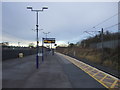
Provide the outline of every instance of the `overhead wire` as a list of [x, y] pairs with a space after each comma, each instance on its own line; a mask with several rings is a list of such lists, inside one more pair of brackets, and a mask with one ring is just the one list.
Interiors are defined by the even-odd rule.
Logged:
[[101, 24], [102, 24], [107, 21], [116, 16], [120, 14], [120, 12], [116, 13], [118, 14], [115, 14], [112, 16], [106, 19], [98, 24], [94, 26], [93, 27], [93, 28], [99, 26]]
[[[91, 31], [94, 27], [94, 29], [98, 26], [106, 22], [116, 16], [120, 14], [120, 12], [116, 13], [118, 14], [115, 14], [112, 16], [99, 23], [91, 28], [83, 32], [89, 33], [87, 34], [92, 34], [88, 32], [93, 32]], [[103, 28], [106, 29], [112, 28], [120, 24], [120, 23], [118, 23], [113, 25], [112, 25], [108, 27]], [[99, 32], [98, 30], [97, 32]], [[95, 31], [96, 31], [96, 30], [95, 29]]]
[[116, 23], [118, 24], [115, 24], [105, 28], [103, 29], [108, 29], [116, 26], [120, 24], [120, 23]]
[[[116, 16], [120, 14], [120, 12], [117, 13], [110, 17], [99, 23], [91, 28], [85, 31], [89, 32], [90, 31], [91, 33], [90, 29], [91, 31], [94, 27], [95, 28], [100, 25], [111, 19]], [[106, 29], [111, 28], [115, 26], [120, 24], [120, 23], [116, 24], [105, 28]]]
[[89, 31], [93, 29], [94, 28], [95, 28], [100, 25], [104, 23], [114, 17], [120, 14], [120, 12], [117, 13], [110, 17], [99, 23], [91, 28], [90, 28], [85, 31]]

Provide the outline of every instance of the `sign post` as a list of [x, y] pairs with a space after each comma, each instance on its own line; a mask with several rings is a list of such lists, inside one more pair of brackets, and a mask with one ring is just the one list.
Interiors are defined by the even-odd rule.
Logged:
[[44, 60], [44, 54], [43, 56], [44, 52], [44, 41], [43, 43], [44, 38], [42, 38], [42, 63]]

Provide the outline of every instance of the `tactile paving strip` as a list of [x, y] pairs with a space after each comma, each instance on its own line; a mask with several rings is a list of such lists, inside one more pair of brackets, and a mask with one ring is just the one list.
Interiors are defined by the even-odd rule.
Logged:
[[64, 55], [60, 53], [56, 53], [64, 57], [72, 63], [81, 69], [92, 77], [100, 83], [107, 88], [120, 88], [120, 80], [117, 78], [111, 75], [104, 72], [93, 67], [78, 60], [68, 56]]

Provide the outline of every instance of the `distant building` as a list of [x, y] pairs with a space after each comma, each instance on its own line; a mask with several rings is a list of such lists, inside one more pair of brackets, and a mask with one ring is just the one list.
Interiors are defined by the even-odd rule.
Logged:
[[2, 43], [0, 43], [0, 46], [2, 46]]
[[9, 42], [2, 42], [1, 45], [4, 46], [9, 46]]

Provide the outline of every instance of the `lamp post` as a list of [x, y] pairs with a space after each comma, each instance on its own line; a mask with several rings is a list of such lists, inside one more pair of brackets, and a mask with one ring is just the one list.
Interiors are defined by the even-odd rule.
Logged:
[[[51, 33], [49, 32], [43, 32], [43, 35], [44, 33], [46, 37], [45, 37], [47, 41], [47, 34]], [[42, 56], [42, 62], [44, 60], [43, 55]], [[42, 42], [42, 47], [44, 46], [44, 42], [43, 44]], [[43, 49], [43, 47], [42, 49], [42, 53], [44, 52]], [[47, 58], [47, 53], [45, 54], [46, 56]], [[43, 40], [41, 41], [43, 42]]]
[[[46, 41], [47, 39], [47, 34], [51, 33], [49, 32], [45, 32], [47, 33], [43, 32], [46, 36]], [[51, 51], [52, 49], [52, 42], [51, 44]]]
[[39, 46], [38, 35], [38, 29], [39, 31], [38, 26], [39, 28], [38, 21], [38, 13], [43, 11], [44, 9], [48, 9], [48, 7], [42, 7], [42, 9], [40, 10], [35, 10], [31, 7], [30, 6], [26, 8], [29, 9], [32, 11], [36, 12], [36, 26], [37, 38], [37, 48], [36, 46], [37, 50], [36, 61], [36, 68], [38, 69], [39, 68], [39, 64], [38, 59], [39, 59], [38, 55], [38, 51], [39, 47], [38, 44]]

